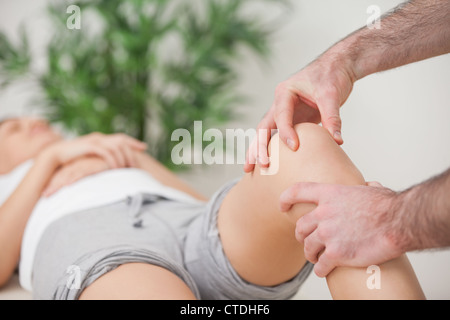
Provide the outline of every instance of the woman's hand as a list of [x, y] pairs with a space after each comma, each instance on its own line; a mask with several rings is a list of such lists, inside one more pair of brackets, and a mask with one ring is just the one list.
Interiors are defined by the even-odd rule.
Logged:
[[43, 196], [51, 196], [63, 187], [71, 184], [83, 178], [109, 169], [129, 167], [136, 167], [137, 163], [136, 156], [136, 151], [140, 152], [145, 150], [146, 145], [138, 140], [122, 134], [108, 135], [95, 133], [70, 141], [65, 141], [52, 146], [45, 152], [53, 157], [57, 163], [61, 168], [53, 174], [52, 178], [43, 192]]
[[62, 188], [69, 185], [74, 183], [79, 180], [88, 176], [92, 175], [108, 170], [109, 168], [108, 164], [102, 159], [98, 157], [85, 157], [87, 158], [78, 159], [70, 163], [65, 165], [56, 172], [52, 177], [42, 195], [45, 197], [49, 197], [57, 192]]
[[107, 135], [97, 133], [70, 140], [57, 142], [42, 150], [36, 158], [33, 165], [17, 188], [0, 207], [0, 287], [6, 283], [16, 268], [19, 261], [23, 234], [30, 214], [41, 197], [44, 190], [58, 169], [83, 157], [94, 156], [105, 162], [107, 166], [98, 164], [88, 170], [100, 170], [104, 168], [114, 168], [132, 166], [137, 160], [133, 157], [147, 148], [145, 144], [123, 134]]
[[56, 166], [62, 166], [69, 163], [74, 160], [86, 156], [96, 156], [104, 160], [110, 169], [125, 167], [132, 167], [136, 165], [136, 159], [133, 151], [144, 151], [146, 148], [146, 144], [126, 135], [122, 134], [105, 135], [98, 133], [94, 133], [72, 140], [63, 141], [52, 145], [42, 152], [42, 157], [47, 157], [52, 161], [54, 161]]

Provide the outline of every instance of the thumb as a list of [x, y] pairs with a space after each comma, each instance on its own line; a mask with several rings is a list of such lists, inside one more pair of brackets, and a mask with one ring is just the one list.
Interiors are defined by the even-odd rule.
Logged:
[[343, 142], [341, 131], [341, 127], [342, 123], [341, 118], [339, 112], [340, 105], [338, 99], [334, 99], [333, 97], [329, 97], [322, 99], [318, 105], [318, 107], [321, 115], [321, 119], [323, 127], [328, 130], [330, 134], [333, 138], [340, 146]]

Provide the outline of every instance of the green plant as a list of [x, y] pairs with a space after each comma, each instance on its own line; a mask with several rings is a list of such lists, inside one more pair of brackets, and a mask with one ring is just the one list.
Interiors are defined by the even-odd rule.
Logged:
[[[237, 82], [237, 71], [234, 65], [244, 48], [250, 49], [259, 57], [267, 57], [269, 50], [268, 42], [270, 33], [260, 17], [252, 17], [242, 14], [243, 8], [250, 0], [204, 0], [200, 1], [178, 0], [94, 0], [90, 1], [57, 1], [48, 6], [48, 12], [54, 23], [54, 36], [47, 46], [48, 68], [44, 73], [34, 74], [30, 67], [31, 60], [26, 32], [21, 31], [21, 43], [14, 45], [0, 32], [0, 85], [5, 86], [24, 75], [33, 74], [44, 92], [42, 104], [49, 120], [60, 123], [66, 128], [78, 134], [84, 134], [95, 131], [107, 133], [124, 132], [148, 143], [150, 153], [167, 166], [173, 168], [169, 155], [175, 142], [171, 142], [171, 133], [178, 128], [186, 128], [192, 132], [194, 120], [203, 120], [205, 128], [223, 124], [232, 119], [235, 114], [233, 106], [243, 98], [235, 93]], [[67, 7], [73, 4], [81, 9], [82, 25], [80, 30], [70, 30], [67, 26]], [[273, 5], [276, 1], [266, 0], [267, 5]]]

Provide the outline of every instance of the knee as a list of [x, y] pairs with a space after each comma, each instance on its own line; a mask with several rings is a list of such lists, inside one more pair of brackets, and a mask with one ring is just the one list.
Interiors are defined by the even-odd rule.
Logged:
[[299, 123], [293, 126], [298, 135], [301, 132], [311, 132], [309, 133], [315, 132], [315, 134], [326, 134], [331, 137], [328, 131], [320, 125], [313, 123], [303, 122], [305, 123]]
[[[336, 143], [327, 130], [318, 125], [310, 123], [304, 123], [294, 126], [299, 137], [300, 145], [296, 152], [289, 149], [279, 138], [278, 134], [274, 135], [271, 142], [271, 161], [268, 171], [273, 176], [270, 181], [272, 182], [271, 188], [278, 191], [277, 197], [285, 190], [294, 184], [300, 182], [312, 182], [347, 185], [359, 185], [365, 183], [364, 178], [360, 172], [340, 146]], [[294, 225], [298, 218], [311, 211], [316, 205], [303, 203], [294, 207], [287, 216]]]
[[280, 140], [278, 133], [272, 137], [269, 147], [269, 151], [271, 162], [266, 174], [277, 175], [287, 185], [297, 182], [315, 182], [345, 184], [364, 184], [364, 179], [361, 173], [343, 150], [330, 135], [328, 131], [321, 126], [311, 123], [301, 123], [294, 126], [299, 138], [300, 146], [295, 152], [290, 149]]
[[296, 131], [299, 138], [300, 144], [299, 149], [293, 154], [298, 154], [302, 152], [306, 152], [326, 155], [337, 150], [341, 150], [340, 146], [334, 140], [326, 129], [319, 125], [312, 123], [301, 123], [294, 126], [295, 131]]
[[286, 146], [281, 140], [278, 132], [273, 136], [269, 144], [269, 154], [272, 158], [282, 154], [283, 156], [283, 160], [287, 160], [291, 157], [295, 157], [307, 153], [325, 153], [329, 150], [339, 147], [329, 134], [328, 131], [321, 126], [313, 123], [299, 123], [294, 126], [294, 129], [299, 137], [300, 145], [296, 151], [293, 151]]

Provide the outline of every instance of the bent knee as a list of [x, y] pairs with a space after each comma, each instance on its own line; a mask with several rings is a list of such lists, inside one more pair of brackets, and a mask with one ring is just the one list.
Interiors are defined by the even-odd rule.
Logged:
[[280, 153], [284, 153], [286, 158], [306, 153], [316, 153], [318, 154], [327, 153], [335, 149], [340, 148], [339, 146], [330, 135], [326, 129], [319, 125], [312, 123], [299, 123], [294, 126], [294, 129], [299, 137], [300, 145], [296, 151], [293, 151], [289, 148], [281, 141], [279, 133], [273, 135], [269, 144], [269, 156], [275, 157]]
[[361, 173], [343, 150], [335, 141], [331, 136], [328, 131], [321, 126], [311, 123], [301, 123], [294, 127], [298, 135], [300, 142], [299, 148], [294, 152], [284, 144], [280, 139], [278, 133], [273, 136], [269, 145], [270, 165], [267, 172], [272, 175], [276, 175], [287, 184], [291, 184], [297, 182], [313, 182], [343, 184], [364, 184], [364, 179]]
[[296, 152], [302, 152], [302, 151], [311, 153], [313, 152], [317, 154], [330, 155], [334, 152], [343, 153], [343, 151], [339, 145], [335, 141], [331, 136], [327, 130], [321, 126], [317, 124], [311, 123], [302, 123], [294, 125], [294, 129], [299, 137], [300, 144]]
[[331, 136], [327, 130], [320, 125], [313, 123], [299, 123], [294, 126], [294, 128], [298, 135], [307, 135], [313, 137], [324, 139], [324, 142], [328, 140], [333, 142], [337, 145], [335, 141]]

